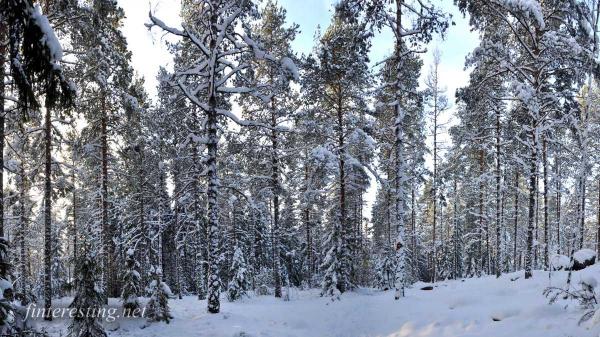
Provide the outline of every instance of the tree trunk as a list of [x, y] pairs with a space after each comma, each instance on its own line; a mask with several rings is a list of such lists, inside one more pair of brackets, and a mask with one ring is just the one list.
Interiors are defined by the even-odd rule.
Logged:
[[546, 270], [548, 268], [549, 250], [549, 236], [548, 227], [549, 223], [548, 208], [548, 183], [547, 160], [547, 141], [545, 136], [543, 139], [543, 178], [544, 188], [543, 192], [544, 206], [543, 213], [544, 211], [544, 266]]
[[402, 98], [402, 89], [401, 85], [403, 76], [402, 73], [403, 53], [404, 45], [401, 37], [403, 36], [402, 23], [402, 16], [403, 0], [396, 0], [396, 44], [395, 48], [396, 58], [396, 101], [395, 110], [396, 114], [395, 119], [395, 176], [395, 191], [396, 195], [395, 202], [396, 229], [395, 256], [397, 262], [395, 277], [395, 299], [397, 300], [405, 295], [405, 287], [407, 282], [406, 275], [406, 249], [404, 239], [404, 209], [405, 201], [404, 184], [406, 179], [404, 165], [404, 132], [403, 125], [405, 114], [401, 106]]
[[341, 263], [340, 278], [337, 285], [338, 290], [342, 293], [347, 290], [346, 277], [347, 268], [346, 253], [347, 238], [346, 234], [347, 230], [346, 225], [347, 218], [346, 201], [346, 186], [345, 163], [345, 143], [344, 134], [343, 111], [341, 91], [341, 87], [340, 85], [338, 96], [337, 109], [338, 129], [339, 167], [339, 205], [340, 209], [339, 220], [339, 233], [337, 233], [340, 246], [340, 252], [341, 256], [339, 256]]
[[[437, 246], [436, 237], [437, 215], [437, 117], [438, 111], [437, 102], [438, 98], [437, 91], [437, 81], [436, 79], [434, 94], [434, 118], [433, 141], [433, 170], [432, 195], [433, 209], [432, 242], [432, 256], [433, 254], [432, 263], [432, 283], [436, 282], [437, 270]], [[436, 76], [435, 74], [437, 80], [437, 63], [435, 66]]]
[[598, 198], [597, 225], [597, 234], [596, 239], [597, 253], [597, 257], [600, 257], [600, 180], [599, 178], [598, 185]]
[[519, 173], [520, 172], [516, 171], [515, 176], [515, 188], [514, 221], [514, 225], [513, 248], [513, 271], [517, 270], [517, 246], [518, 224], [518, 217], [519, 195]]
[[[480, 176], [479, 191], [479, 226], [478, 230], [479, 234], [478, 253], [478, 258], [480, 261], [479, 266], [480, 270], [477, 272], [479, 273], [483, 272], [484, 268], [485, 259], [483, 257], [483, 243], [484, 239], [483, 235], [484, 227], [484, 186], [482, 178], [484, 173], [484, 151], [480, 149], [479, 154], [479, 172]], [[487, 229], [486, 234], [487, 236]]]
[[561, 237], [560, 233], [561, 217], [561, 187], [560, 164], [560, 158], [556, 158], [556, 216], [556, 231], [557, 239], [556, 237], [557, 245], [557, 254], [560, 254], [561, 250]]
[[[307, 202], [303, 211], [304, 222], [306, 229], [306, 241], [307, 249], [306, 247], [307, 270], [308, 274], [307, 277], [308, 285], [312, 286], [313, 269], [312, 256], [312, 243], [311, 236], [310, 213], [310, 209]], [[305, 155], [306, 159], [304, 167], [304, 173], [305, 193], [307, 193], [309, 189], [309, 177], [308, 158], [308, 154]]]
[[582, 174], [581, 183], [581, 199], [580, 204], [581, 202], [580, 223], [579, 248], [580, 249], [584, 248], [583, 247], [585, 234], [585, 217], [586, 195], [586, 179], [585, 174], [587, 174], [587, 171], [583, 176]]
[[271, 100], [271, 157], [272, 162], [271, 167], [272, 174], [271, 179], [273, 198], [273, 240], [272, 238], [274, 265], [273, 271], [274, 283], [274, 296], [278, 298], [282, 297], [280, 266], [279, 237], [279, 211], [280, 207], [279, 196], [280, 190], [279, 173], [278, 144], [277, 133], [275, 129], [277, 125], [275, 106], [275, 100], [273, 97]]
[[[77, 260], [78, 245], [77, 214], [77, 192], [76, 187], [75, 166], [75, 162], [74, 153], [73, 151], [72, 166], [73, 164], [72, 175], [72, 186], [73, 190], [72, 195], [72, 218], [73, 216], [72, 229], [73, 251], [72, 255], [73, 261]], [[75, 270], [73, 274], [75, 274]]]
[[532, 277], [533, 250], [533, 242], [535, 215], [536, 200], [537, 188], [536, 184], [537, 178], [537, 138], [535, 125], [533, 125], [531, 133], [532, 145], [530, 161], [529, 182], [528, 190], [529, 188], [528, 217], [527, 237], [525, 263], [525, 278], [527, 279]]
[[208, 152], [208, 158], [206, 159], [208, 182], [207, 196], [208, 200], [207, 206], [208, 224], [209, 265], [208, 290], [208, 310], [211, 314], [220, 312], [220, 302], [219, 298], [220, 294], [219, 261], [218, 216], [218, 205], [217, 201], [218, 195], [217, 154], [217, 145], [218, 141], [217, 128], [216, 97], [212, 96], [210, 101], [211, 107], [208, 113], [208, 117], [206, 126], [208, 130], [208, 142], [207, 146]]
[[[26, 240], [27, 220], [25, 202], [26, 204], [26, 189], [27, 191], [25, 171], [23, 160], [21, 160], [19, 164], [19, 171], [18, 176], [19, 186], [18, 185], [19, 192], [19, 235], [20, 257], [20, 266], [19, 264], [21, 281], [20, 283], [22, 292], [26, 291], [28, 287], [27, 258], [27, 253], [25, 241]], [[22, 135], [24, 135], [23, 131]]]
[[105, 302], [108, 303], [108, 297], [116, 297], [114, 285], [113, 262], [114, 255], [112, 230], [108, 218], [108, 157], [107, 124], [106, 97], [104, 91], [101, 98], [101, 111], [102, 115], [101, 120], [101, 221], [104, 257], [104, 270]]
[[5, 107], [4, 109], [5, 101], [5, 73], [4, 75], [6, 56], [6, 44], [4, 43], [7, 33], [6, 22], [5, 24], [4, 18], [0, 18], [0, 41], [3, 41], [0, 44], [0, 237], [4, 237], [4, 196], [3, 192], [4, 182], [4, 157], [5, 135]]
[[500, 136], [501, 129], [500, 118], [501, 110], [496, 108], [496, 145], [495, 143], [496, 151], [496, 265], [495, 267], [496, 277], [500, 277], [501, 273], [501, 269], [500, 265], [502, 257], [500, 250], [501, 242], [501, 174], [501, 161], [500, 144], [501, 134]]
[[51, 169], [51, 144], [52, 140], [51, 111], [48, 107], [46, 109], [44, 130], [45, 134], [44, 144], [45, 142], [45, 173], [44, 196], [44, 282], [44, 307], [47, 313], [44, 318], [46, 320], [52, 320], [52, 316], [50, 313], [52, 298], [52, 236], [51, 210], [52, 204], [51, 198], [52, 194]]

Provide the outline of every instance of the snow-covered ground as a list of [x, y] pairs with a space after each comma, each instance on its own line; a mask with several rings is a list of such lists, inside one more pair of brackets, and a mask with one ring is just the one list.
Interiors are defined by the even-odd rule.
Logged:
[[[109, 336], [160, 337], [196, 337], [200, 336], [231, 337], [339, 336], [344, 337], [358, 336], [435, 337], [451, 336], [518, 337], [524, 336], [533, 337], [600, 337], [600, 323], [587, 322], [579, 326], [578, 321], [584, 311], [575, 302], [561, 302], [550, 305], [541, 292], [550, 284], [560, 286], [564, 284], [567, 272], [554, 272], [550, 281], [548, 272], [536, 271], [532, 280], [525, 280], [522, 272], [504, 275], [500, 278], [488, 277], [436, 283], [434, 290], [428, 291], [419, 289], [427, 284], [419, 283], [407, 291], [407, 297], [394, 302], [393, 292], [362, 289], [342, 295], [341, 300], [337, 301], [320, 297], [318, 290], [302, 291], [291, 291], [291, 301], [285, 301], [268, 296], [251, 297], [232, 304], [223, 298], [221, 313], [215, 315], [206, 313], [206, 302], [192, 297], [170, 301], [173, 317], [172, 323], [147, 323], [143, 320], [124, 320], [110, 326]], [[600, 264], [572, 274], [575, 285], [584, 275], [593, 276], [600, 280]], [[56, 336], [65, 334], [65, 322], [56, 321], [45, 327]]]

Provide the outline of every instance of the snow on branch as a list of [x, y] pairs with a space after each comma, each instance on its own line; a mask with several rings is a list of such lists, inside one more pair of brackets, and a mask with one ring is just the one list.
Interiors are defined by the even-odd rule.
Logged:
[[259, 127], [277, 131], [284, 132], [290, 132], [289, 128], [279, 127], [281, 126], [276, 127], [272, 127], [272, 126], [257, 122], [240, 119], [236, 115], [229, 111], [224, 109], [217, 109], [217, 114], [228, 118], [237, 124], [241, 126], [252, 127]]
[[57, 63], [62, 59], [63, 55], [63, 51], [59, 41], [55, 34], [53, 29], [50, 24], [48, 19], [42, 12], [41, 8], [39, 4], [35, 4], [33, 10], [32, 8], [31, 17], [33, 21], [40, 29], [43, 34], [41, 41], [48, 49], [50, 52], [51, 62], [53, 62], [54, 66], [58, 67]]

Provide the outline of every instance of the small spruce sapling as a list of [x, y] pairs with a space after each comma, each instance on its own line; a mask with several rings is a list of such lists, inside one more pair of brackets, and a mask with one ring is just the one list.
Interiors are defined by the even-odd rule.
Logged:
[[128, 249], [126, 252], [126, 268], [123, 277], [123, 287], [121, 297], [123, 302], [123, 306], [126, 312], [130, 313], [134, 310], [140, 307], [139, 299], [138, 298], [140, 291], [140, 283], [141, 279], [139, 271], [140, 266], [135, 257], [135, 253], [133, 249]]
[[99, 312], [104, 302], [104, 296], [101, 290], [99, 277], [97, 276], [101, 274], [97, 263], [98, 259], [97, 255], [88, 248], [84, 254], [76, 260], [75, 296], [70, 306], [70, 308], [75, 310], [78, 314], [74, 315], [68, 330], [68, 337], [104, 337], [108, 336], [98, 318], [94, 315], [86, 315], [85, 312]]
[[168, 302], [168, 300], [172, 295], [171, 291], [167, 284], [162, 281], [162, 270], [158, 267], [152, 266], [150, 270], [151, 281], [148, 290], [151, 296], [147, 306], [146, 314], [149, 322], [155, 322], [164, 321], [168, 324], [173, 317], [170, 313]]
[[248, 278], [248, 270], [242, 251], [239, 247], [236, 247], [234, 253], [231, 269], [232, 278], [228, 284], [228, 300], [232, 302], [237, 300], [246, 295], [250, 285]]

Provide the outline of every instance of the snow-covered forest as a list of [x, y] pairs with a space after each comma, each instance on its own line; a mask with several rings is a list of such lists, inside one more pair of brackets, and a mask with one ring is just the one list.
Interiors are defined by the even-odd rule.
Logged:
[[[161, 0], [178, 8], [178, 21], [166, 20], [159, 8], [140, 1], [137, 10], [146, 13], [144, 29], [171, 58], [147, 79], [148, 69], [134, 61], [131, 36], [124, 35], [124, 23], [130, 13], [121, 8], [125, 0], [0, 0], [0, 315], [0, 336], [182, 336], [600, 336], [600, 265], [593, 266], [600, 251], [600, 0], [332, 0], [326, 25], [317, 27], [308, 53], [293, 48], [304, 27], [289, 20], [287, 8], [293, 0]], [[465, 84], [443, 74], [445, 58], [455, 47], [441, 43], [450, 32], [478, 37], [454, 73], [465, 74]], [[373, 59], [374, 41], [389, 52]], [[108, 309], [116, 311], [116, 320], [105, 316]]]

